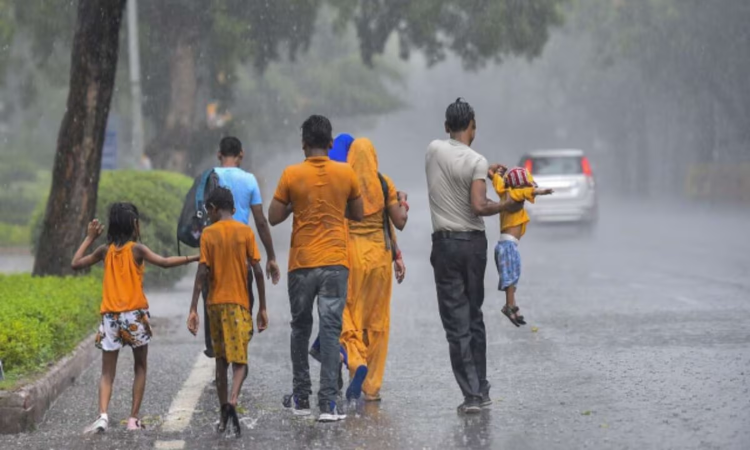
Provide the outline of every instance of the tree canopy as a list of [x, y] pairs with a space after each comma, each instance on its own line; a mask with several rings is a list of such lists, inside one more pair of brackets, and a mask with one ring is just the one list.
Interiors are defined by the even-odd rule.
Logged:
[[[407, 58], [415, 51], [423, 52], [429, 64], [437, 64], [451, 51], [461, 57], [467, 68], [476, 69], [509, 55], [538, 56], [548, 37], [548, 28], [561, 22], [560, 4], [565, 0], [471, 0], [467, 1], [333, 0], [278, 0], [273, 2], [232, 0], [163, 0], [156, 2], [138, 2], [144, 112], [149, 121], [152, 138], [148, 150], [156, 166], [185, 171], [203, 149], [194, 147], [194, 143], [210, 140], [216, 133], [207, 132], [202, 112], [208, 103], [216, 103], [220, 112], [230, 109], [234, 118], [246, 124], [249, 117], [239, 118], [238, 112], [249, 108], [235, 103], [239, 93], [236, 84], [240, 78], [261, 77], [272, 62], [291, 63], [309, 51], [314, 34], [328, 33], [321, 26], [358, 41], [358, 53], [364, 63], [376, 71], [357, 70], [352, 48], [326, 49], [323, 42], [316, 50], [318, 61], [307, 59], [313, 73], [327, 69], [336, 73], [346, 85], [340, 90], [321, 87], [327, 96], [317, 95], [324, 102], [314, 102], [297, 99], [294, 103], [329, 111], [346, 104], [345, 115], [384, 113], [400, 104], [387, 88], [397, 74], [376, 62], [377, 55], [383, 55], [391, 38], [398, 42], [400, 57]], [[56, 57], [70, 47], [75, 9], [71, 4], [37, 0], [5, 0], [0, 6], [5, 15], [16, 20], [0, 21], [0, 41], [3, 37], [3, 22], [11, 25], [5, 37], [23, 36], [30, 41], [35, 62], [52, 67], [59, 62]], [[287, 88], [293, 92], [303, 92], [307, 73], [297, 70]], [[263, 92], [270, 82], [255, 90], [257, 101], [279, 92]], [[51, 69], [50, 76], [59, 77], [66, 71]], [[120, 74], [125, 74], [127, 60], [123, 57]], [[291, 116], [288, 109], [277, 119]], [[119, 92], [125, 98], [127, 89]]]

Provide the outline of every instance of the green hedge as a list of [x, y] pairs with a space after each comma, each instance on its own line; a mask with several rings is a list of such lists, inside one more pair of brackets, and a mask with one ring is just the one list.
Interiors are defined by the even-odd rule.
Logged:
[[30, 227], [27, 225], [17, 225], [0, 222], [0, 247], [23, 247], [28, 246], [30, 238]]
[[[182, 174], [160, 171], [103, 171], [100, 180], [96, 216], [105, 226], [105, 232], [97, 245], [105, 242], [109, 206], [113, 203], [122, 201], [134, 203], [139, 210], [141, 218], [141, 234], [142, 242], [155, 252], [166, 256], [177, 254], [176, 227], [185, 196], [192, 184], [192, 179]], [[147, 286], [155, 286], [166, 287], [171, 286], [187, 274], [188, 267], [165, 269], [149, 266], [146, 271], [143, 283]], [[46, 200], [38, 206], [33, 219], [32, 245], [35, 250], [40, 233]], [[195, 251], [183, 246], [184, 251], [188, 250]]]
[[99, 319], [99, 307], [101, 300], [101, 279], [95, 276], [59, 278], [55, 277], [33, 278], [27, 274], [21, 275], [0, 275], [0, 355], [6, 374], [11, 381], [23, 375], [41, 368], [70, 352], [83, 338], [94, 331]]

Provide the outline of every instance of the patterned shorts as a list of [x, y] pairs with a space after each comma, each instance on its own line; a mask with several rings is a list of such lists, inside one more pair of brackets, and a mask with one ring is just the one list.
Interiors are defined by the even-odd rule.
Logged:
[[117, 313], [104, 313], [95, 340], [96, 347], [105, 351], [116, 351], [125, 346], [136, 348], [149, 344], [152, 336], [152, 331], [149, 323], [150, 315], [148, 309], [141, 309], [132, 311]]
[[504, 291], [509, 287], [517, 285], [520, 279], [521, 273], [521, 258], [517, 243], [510, 240], [500, 240], [495, 247], [495, 260], [499, 276], [499, 290]]
[[217, 304], [208, 306], [208, 319], [210, 323], [210, 331], [215, 357], [224, 359], [229, 363], [247, 364], [248, 345], [253, 335], [253, 325], [251, 313], [245, 308], [237, 304]]

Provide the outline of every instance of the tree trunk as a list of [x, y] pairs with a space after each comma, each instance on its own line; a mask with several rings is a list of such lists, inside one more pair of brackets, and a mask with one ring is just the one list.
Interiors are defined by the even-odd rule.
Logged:
[[118, 55], [119, 33], [125, 0], [79, 0], [75, 33], [72, 49], [69, 94], [66, 112], [62, 121], [58, 137], [51, 190], [47, 206], [33, 272], [35, 276], [50, 275], [62, 276], [71, 274], [70, 261], [85, 231], [87, 224], [95, 214], [103, 144], [110, 104], [114, 86]]
[[196, 67], [196, 52], [191, 33], [184, 31], [177, 35], [174, 49], [169, 57], [170, 75], [170, 89], [169, 106], [160, 131], [147, 148], [147, 153], [155, 168], [184, 173], [188, 173], [189, 153], [190, 145], [193, 139], [197, 89], [198, 85]]

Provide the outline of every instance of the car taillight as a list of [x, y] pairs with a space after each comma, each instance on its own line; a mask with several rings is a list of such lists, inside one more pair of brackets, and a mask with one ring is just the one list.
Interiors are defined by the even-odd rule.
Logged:
[[591, 168], [591, 166], [587, 157], [582, 157], [581, 160], [581, 168], [584, 175], [591, 177], [593, 174]]
[[524, 165], [525, 169], [531, 174], [532, 173], [533, 163], [531, 159], [526, 159]]

